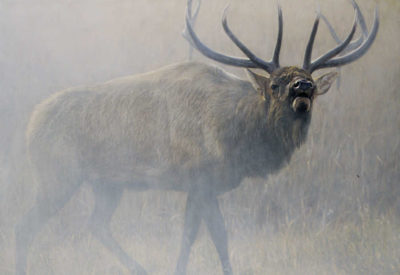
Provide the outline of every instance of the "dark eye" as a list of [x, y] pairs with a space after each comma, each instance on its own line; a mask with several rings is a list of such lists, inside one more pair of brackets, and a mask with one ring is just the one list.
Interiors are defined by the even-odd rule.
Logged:
[[272, 90], [277, 90], [279, 87], [280, 86], [276, 84], [272, 84], [271, 87]]

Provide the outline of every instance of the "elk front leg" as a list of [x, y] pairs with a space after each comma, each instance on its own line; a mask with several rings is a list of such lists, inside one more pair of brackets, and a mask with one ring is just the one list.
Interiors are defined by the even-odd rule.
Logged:
[[228, 245], [227, 234], [222, 214], [220, 210], [218, 200], [216, 196], [210, 196], [207, 200], [206, 207], [203, 212], [203, 218], [206, 224], [221, 261], [223, 271], [225, 275], [232, 275], [232, 269], [229, 258], [228, 249]]
[[186, 205], [184, 225], [184, 231], [181, 246], [181, 250], [175, 274], [177, 275], [186, 274], [186, 269], [190, 253], [190, 249], [194, 242], [200, 226], [201, 219], [204, 219], [221, 261], [223, 269], [225, 275], [232, 274], [232, 270], [229, 258], [227, 242], [227, 234], [222, 214], [219, 207], [217, 197], [209, 192], [202, 192], [200, 190], [189, 192]]
[[175, 275], [179, 275], [186, 274], [186, 269], [189, 257], [191, 247], [195, 240], [199, 229], [202, 216], [199, 210], [201, 205], [201, 196], [196, 196], [195, 192], [189, 192], [187, 199], [185, 211], [184, 224], [184, 228], [179, 259], [178, 258], [178, 263], [176, 268]]

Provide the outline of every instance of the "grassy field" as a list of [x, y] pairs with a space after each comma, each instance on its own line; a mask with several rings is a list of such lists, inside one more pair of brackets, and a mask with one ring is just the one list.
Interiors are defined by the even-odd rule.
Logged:
[[[230, 256], [235, 274], [398, 274], [400, 267], [400, 227], [398, 218], [389, 213], [381, 216], [372, 215], [367, 208], [360, 208], [356, 214], [358, 218], [351, 221], [343, 216], [327, 222], [315, 222], [313, 227], [300, 218], [297, 222], [279, 223], [279, 230], [271, 229], [271, 224], [266, 224], [256, 227], [252, 226], [258, 221], [253, 217], [247, 217], [247, 221], [243, 221], [239, 214], [230, 212], [225, 205], [223, 209], [229, 229], [230, 247]], [[172, 192], [167, 198], [161, 199], [159, 192], [147, 192], [143, 195], [127, 194], [113, 220], [112, 226], [114, 235], [126, 250], [145, 267], [149, 274], [172, 274], [176, 264], [183, 225], [184, 195]], [[84, 190], [64, 209], [59, 217], [53, 219], [39, 235], [31, 251], [29, 261], [31, 274], [130, 274], [116, 258], [85, 230], [91, 206], [84, 210], [87, 202], [91, 203], [91, 196], [89, 190]], [[192, 251], [187, 274], [222, 274], [217, 254], [206, 229], [203, 225]], [[6, 232], [2, 230], [1, 260], [1, 274], [13, 274], [13, 241], [3, 239]], [[132, 199], [136, 199], [136, 204], [141, 209], [134, 209], [128, 217], [124, 210], [129, 211]], [[151, 205], [156, 201], [158, 206]]]

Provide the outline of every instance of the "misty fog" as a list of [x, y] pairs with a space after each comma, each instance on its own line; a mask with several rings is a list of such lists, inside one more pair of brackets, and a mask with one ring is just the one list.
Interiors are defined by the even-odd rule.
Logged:
[[[396, 0], [358, 0], [369, 29], [372, 25], [375, 5], [379, 3], [380, 27], [376, 40], [369, 51], [361, 59], [342, 68], [340, 86], [334, 85], [328, 93], [316, 99], [310, 129], [306, 143], [296, 152], [289, 165], [267, 179], [247, 179], [236, 189], [223, 195], [219, 199], [228, 233], [230, 258], [234, 274], [398, 274], [400, 270], [400, 146], [400, 2]], [[34, 106], [59, 90], [104, 82], [117, 77], [147, 72], [163, 66], [188, 60], [189, 45], [182, 36], [186, 0], [83, 0], [79, 1], [67, 0], [1, 0], [0, 8], [0, 274], [14, 274], [15, 252], [14, 227], [35, 202], [36, 184], [32, 179], [26, 157], [25, 130]], [[185, 193], [156, 190], [137, 192], [126, 190], [112, 221], [112, 233], [127, 253], [141, 263], [149, 274], [172, 274], [176, 265], [181, 241], [186, 197]], [[30, 249], [28, 260], [28, 274], [130, 274], [123, 265], [87, 231], [88, 222], [94, 203], [92, 189], [84, 184], [76, 195], [39, 233]], [[333, 25], [342, 39], [348, 34], [354, 18], [352, 5], [347, 0], [301, 1], [280, 0], [284, 20], [281, 64], [300, 66], [318, 6]], [[237, 36], [259, 56], [267, 60], [272, 56], [277, 32], [277, 9], [275, 0], [257, 0], [247, 1], [231, 0], [228, 23]], [[221, 24], [221, 14], [228, 1], [203, 0], [195, 29], [202, 41], [215, 50], [230, 55], [241, 56], [240, 52], [224, 33]], [[204, 224], [190, 254], [188, 274], [222, 274], [218, 256]], [[336, 45], [322, 21], [314, 46], [313, 57], [319, 56]], [[245, 70], [217, 64], [225, 70], [246, 79]], [[194, 50], [192, 60], [215, 64]]]

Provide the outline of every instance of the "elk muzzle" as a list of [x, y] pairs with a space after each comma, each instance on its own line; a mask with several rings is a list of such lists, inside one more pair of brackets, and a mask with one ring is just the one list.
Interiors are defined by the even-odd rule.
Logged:
[[293, 101], [292, 106], [293, 110], [297, 113], [305, 113], [310, 111], [311, 107], [311, 102], [310, 98], [301, 96], [300, 97], [296, 97]]
[[305, 79], [298, 79], [293, 82], [291, 89], [294, 99], [292, 103], [292, 107], [294, 111], [298, 113], [302, 113], [309, 112], [311, 108], [311, 98], [313, 95], [314, 88], [314, 84], [312, 81]]
[[313, 82], [305, 79], [299, 79], [295, 81], [292, 87], [293, 89], [296, 93], [300, 93], [304, 92], [306, 93], [309, 91], [313, 91], [311, 90], [315, 87], [314, 86]]

